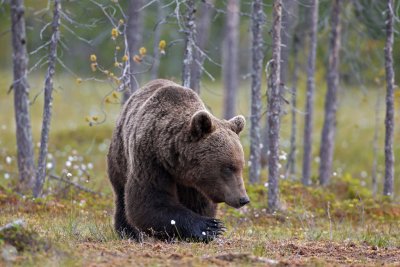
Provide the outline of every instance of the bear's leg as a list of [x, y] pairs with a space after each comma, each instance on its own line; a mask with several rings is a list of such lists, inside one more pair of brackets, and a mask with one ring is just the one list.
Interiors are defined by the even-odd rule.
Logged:
[[222, 224], [219, 220], [197, 214], [186, 207], [179, 202], [175, 184], [167, 173], [157, 166], [152, 166], [151, 173], [137, 169], [137, 174], [141, 175], [140, 181], [152, 181], [145, 185], [137, 183], [138, 179], [129, 179], [125, 187], [125, 204], [128, 224], [136, 227], [140, 230], [163, 240], [170, 240], [176, 238], [183, 240], [202, 241], [206, 242], [221, 234], [225, 230]]
[[108, 155], [108, 174], [109, 178], [114, 190], [115, 196], [115, 203], [114, 226], [116, 231], [121, 238], [129, 238], [138, 239], [138, 232], [134, 228], [129, 225], [126, 219], [124, 195], [125, 193], [124, 187], [126, 182], [126, 164], [125, 160], [121, 157], [116, 157], [116, 155], [121, 155], [122, 151], [121, 145], [117, 142], [115, 142], [116, 138], [113, 138]]
[[114, 217], [114, 227], [118, 234], [121, 238], [125, 238], [138, 239], [139, 235], [138, 231], [131, 227], [127, 221], [126, 217], [125, 208], [124, 197], [122, 193], [122, 196], [117, 194], [115, 202], [116, 205]]
[[182, 185], [177, 185], [177, 191], [180, 203], [181, 203], [186, 207], [194, 212], [203, 216], [211, 217], [215, 218], [217, 209], [217, 204], [214, 203], [205, 196], [195, 188], [189, 187]]

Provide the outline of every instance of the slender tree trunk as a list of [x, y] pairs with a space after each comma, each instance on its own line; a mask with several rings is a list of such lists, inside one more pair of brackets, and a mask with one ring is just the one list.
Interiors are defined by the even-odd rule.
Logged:
[[251, 90], [252, 94], [251, 107], [251, 118], [250, 141], [250, 183], [258, 183], [260, 174], [261, 164], [260, 160], [261, 152], [260, 121], [262, 104], [261, 103], [261, 87], [262, 71], [263, 57], [264, 59], [263, 47], [262, 28], [265, 21], [265, 16], [263, 12], [262, 0], [254, 0], [252, 4], [252, 79]]
[[295, 11], [297, 8], [298, 2], [293, 0], [282, 0], [282, 20], [281, 37], [282, 41], [281, 50], [281, 67], [280, 74], [281, 84], [287, 85], [288, 62], [289, 64], [290, 45], [292, 42], [294, 15]]
[[35, 186], [33, 192], [34, 196], [37, 197], [41, 196], [46, 175], [46, 161], [48, 149], [48, 141], [49, 137], [50, 125], [52, 113], [52, 104], [53, 100], [52, 96], [53, 88], [53, 77], [55, 73], [55, 69], [57, 57], [57, 47], [59, 39], [60, 13], [61, 5], [60, 0], [54, 0], [54, 6], [52, 26], [52, 35], [50, 43], [50, 49], [49, 54], [47, 76], [46, 74], [44, 93], [44, 101], [43, 116], [40, 149], [37, 169]]
[[29, 111], [29, 86], [27, 80], [27, 73], [28, 57], [26, 47], [27, 40], [26, 37], [24, 13], [25, 13], [24, 2], [23, 0], [11, 0], [11, 26], [12, 36], [13, 58], [13, 73], [14, 77], [13, 82], [15, 119], [16, 123], [17, 152], [18, 156], [18, 166], [20, 185], [20, 190], [25, 191], [32, 189], [34, 182], [34, 173], [35, 169], [34, 162], [34, 156], [31, 125]]
[[269, 137], [268, 128], [269, 130], [268, 123], [268, 116], [265, 116], [265, 118], [264, 127], [262, 128], [261, 135], [261, 160], [261, 167], [264, 168], [268, 165], [269, 147]]
[[339, 83], [339, 75], [338, 71], [339, 63], [340, 37], [341, 33], [340, 20], [340, 13], [342, 0], [333, 0], [331, 14], [331, 29], [330, 38], [328, 71], [327, 84], [327, 90], [325, 102], [325, 116], [321, 139], [319, 179], [321, 185], [325, 186], [330, 182], [333, 160], [335, 138], [336, 124], [337, 98], [337, 94]]
[[373, 141], [373, 158], [372, 179], [372, 191], [374, 196], [376, 196], [378, 185], [377, 177], [378, 169], [378, 154], [379, 148], [378, 150], [379, 130], [379, 126], [380, 126], [379, 122], [379, 118], [380, 106], [381, 98], [379, 90], [378, 89], [375, 110], [375, 125]]
[[160, 62], [160, 58], [161, 54], [159, 49], [159, 45], [161, 32], [161, 27], [162, 23], [160, 23], [163, 19], [164, 14], [162, 6], [162, 2], [160, 0], [158, 1], [157, 2], [157, 15], [158, 25], [157, 23], [155, 30], [154, 28], [153, 43], [153, 54], [154, 60], [153, 65], [151, 71], [151, 79], [156, 79], [158, 78], [158, 74]]
[[[213, 11], [212, 5], [211, 4], [215, 1], [211, 1], [207, 2], [206, 1], [201, 3], [200, 14], [197, 24], [197, 36], [196, 40], [198, 49], [202, 50], [204, 53], [209, 38], [209, 34], [211, 18]], [[200, 93], [200, 83], [202, 74], [202, 70], [205, 57], [201, 52], [196, 49], [194, 53], [194, 57], [191, 70], [191, 87], [195, 92]]]
[[238, 29], [239, 25], [240, 0], [228, 0], [227, 4], [226, 25], [226, 35], [223, 44], [223, 69], [224, 91], [224, 118], [229, 119], [233, 117], [236, 113], [236, 99], [239, 79], [238, 78], [238, 63], [239, 65], [238, 59], [239, 33]]
[[393, 55], [392, 56], [393, 51], [394, 33], [393, 35], [394, 12], [394, 5], [393, 0], [387, 0], [387, 8], [386, 33], [385, 56], [386, 84], [387, 89], [386, 100], [386, 107], [385, 130], [386, 128], [385, 137], [385, 176], [383, 192], [383, 195], [393, 197], [394, 175], [394, 162], [395, 162], [393, 149], [394, 131], [394, 84]]
[[187, 0], [186, 2], [185, 27], [185, 46], [183, 64], [182, 79], [182, 83], [184, 87], [190, 88], [191, 84], [191, 67], [193, 63], [194, 59], [194, 50], [196, 31], [195, 19], [195, 15], [196, 9], [194, 0]]
[[138, 53], [142, 41], [143, 19], [142, 14], [144, 13], [139, 9], [143, 6], [144, 0], [130, 0], [128, 10], [127, 33], [129, 55], [130, 71], [130, 90], [125, 90], [123, 96], [123, 103], [129, 98], [131, 94], [137, 90], [139, 86], [139, 82], [137, 77], [135, 74], [138, 70], [139, 64], [133, 60], [133, 56]]
[[269, 148], [270, 154], [268, 158], [268, 207], [270, 211], [277, 210], [279, 205], [279, 190], [278, 186], [279, 178], [279, 154], [280, 132], [281, 95], [280, 76], [281, 50], [281, 38], [282, 6], [282, 0], [275, 0], [273, 7], [272, 45], [272, 56], [270, 80], [271, 84], [271, 88], [269, 88], [268, 101], [269, 142]]
[[307, 67], [307, 85], [306, 102], [305, 113], [304, 136], [304, 151], [303, 160], [302, 183], [305, 185], [311, 185], [311, 174], [312, 152], [313, 119], [314, 109], [315, 73], [315, 67], [316, 55], [317, 43], [318, 21], [318, 12], [319, 0], [313, 0], [311, 8], [311, 28], [309, 42], [308, 69]]
[[295, 33], [293, 43], [293, 51], [294, 65], [292, 81], [291, 100], [291, 113], [292, 121], [291, 126], [290, 149], [286, 169], [286, 177], [292, 176], [294, 178], [296, 171], [296, 161], [297, 147], [296, 143], [297, 125], [297, 86], [298, 82], [299, 62], [300, 38], [298, 33]]

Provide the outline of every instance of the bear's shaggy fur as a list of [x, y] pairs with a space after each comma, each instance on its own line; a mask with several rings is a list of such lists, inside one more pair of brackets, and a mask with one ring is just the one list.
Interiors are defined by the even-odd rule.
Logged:
[[113, 135], [108, 155], [108, 172], [115, 194], [115, 229], [123, 237], [138, 238], [140, 231], [161, 239], [177, 238], [203, 241], [212, 239], [224, 230], [221, 222], [215, 219], [217, 203], [224, 202], [236, 208], [243, 206], [249, 202], [243, 182], [242, 171], [244, 164], [243, 150], [238, 135], [245, 123], [243, 116], [238, 116], [228, 121], [218, 119], [209, 113], [196, 93], [170, 81], [158, 79], [149, 83], [132, 95], [124, 105]]

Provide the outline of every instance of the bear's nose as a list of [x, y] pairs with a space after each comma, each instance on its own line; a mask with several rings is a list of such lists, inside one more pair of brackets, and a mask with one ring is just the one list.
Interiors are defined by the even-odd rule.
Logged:
[[250, 201], [251, 200], [247, 197], [243, 197], [239, 199], [239, 202], [240, 206], [243, 206], [249, 203]]

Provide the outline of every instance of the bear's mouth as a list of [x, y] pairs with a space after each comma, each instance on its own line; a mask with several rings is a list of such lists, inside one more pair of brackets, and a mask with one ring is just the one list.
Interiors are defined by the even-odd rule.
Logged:
[[238, 209], [244, 206], [249, 203], [250, 203], [250, 199], [246, 196], [235, 200], [236, 201], [225, 201], [226, 204], [234, 208]]

